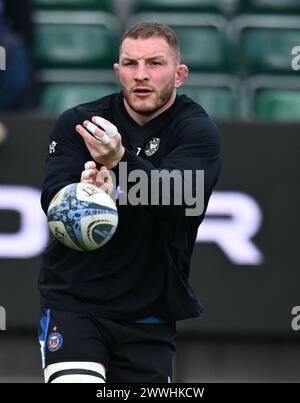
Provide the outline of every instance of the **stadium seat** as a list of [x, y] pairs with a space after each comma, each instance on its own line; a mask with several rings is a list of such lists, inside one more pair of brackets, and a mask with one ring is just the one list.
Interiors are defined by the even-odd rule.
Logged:
[[35, 14], [36, 30], [35, 53], [37, 63], [39, 67], [80, 67], [90, 68], [97, 67], [103, 68], [110, 67], [118, 58], [118, 46], [119, 38], [118, 31], [119, 27], [116, 19], [110, 13], [92, 12], [41, 12]]
[[261, 120], [284, 121], [300, 121], [300, 85], [299, 80], [288, 76], [284, 77], [280, 76], [254, 76], [247, 79], [243, 84], [242, 97], [243, 102], [242, 107], [242, 111], [243, 117], [249, 120], [257, 119]]
[[178, 93], [187, 95], [202, 106], [212, 118], [223, 120], [230, 120], [239, 118], [239, 82], [235, 77], [224, 75], [197, 75], [191, 76], [190, 80], [179, 89]]
[[244, 10], [247, 12], [270, 12], [275, 13], [279, 12], [280, 14], [285, 13], [292, 13], [296, 12], [300, 13], [300, 4], [299, 0], [244, 0], [240, 3], [243, 11]]
[[226, 25], [226, 21], [222, 16], [213, 14], [179, 14], [159, 13], [155, 14], [151, 13], [140, 13], [132, 16], [128, 24], [131, 25], [140, 21], [155, 20], [170, 25], [174, 30], [178, 36], [181, 48], [181, 58], [183, 63], [187, 64], [190, 69], [203, 71], [224, 71], [228, 70], [228, 62], [226, 40], [225, 29]]
[[53, 113], [59, 113], [73, 106], [95, 100], [115, 92], [119, 92], [119, 88], [117, 84], [111, 83], [86, 84], [72, 83], [58, 83], [56, 84], [49, 84], [44, 87], [40, 99], [39, 106], [43, 111]]
[[278, 121], [300, 121], [300, 93], [299, 89], [285, 89], [261, 89], [255, 96], [255, 112], [256, 118], [261, 119], [266, 119]]
[[206, 70], [226, 70], [227, 68], [225, 45], [226, 46], [224, 39], [218, 30], [212, 26], [202, 27], [174, 27], [179, 39], [181, 46], [182, 61], [186, 63], [191, 69]]
[[292, 59], [293, 57], [291, 53], [293, 48], [299, 44], [300, 34], [300, 17], [274, 16], [252, 16], [246, 15], [237, 17], [233, 20], [230, 26], [230, 35], [232, 43], [235, 44], [235, 60], [239, 70], [242, 73], [280, 72], [293, 73], [291, 66]]
[[236, 2], [235, 0], [228, 2], [228, 0], [133, 0], [132, 9], [133, 7], [133, 12], [173, 12], [194, 12], [203, 11], [226, 12], [229, 6]]
[[93, 9], [101, 11], [113, 11], [113, 6], [114, 0], [34, 0], [33, 3], [35, 9], [59, 10], [74, 9], [83, 9], [88, 10]]

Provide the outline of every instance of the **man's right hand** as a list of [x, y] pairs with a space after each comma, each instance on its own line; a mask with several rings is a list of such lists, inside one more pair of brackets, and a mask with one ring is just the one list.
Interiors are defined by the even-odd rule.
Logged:
[[112, 179], [107, 168], [103, 166], [98, 170], [94, 161], [89, 161], [85, 163], [84, 170], [81, 175], [81, 183], [92, 184], [100, 188], [105, 192], [111, 196], [112, 196], [114, 191], [114, 187]]

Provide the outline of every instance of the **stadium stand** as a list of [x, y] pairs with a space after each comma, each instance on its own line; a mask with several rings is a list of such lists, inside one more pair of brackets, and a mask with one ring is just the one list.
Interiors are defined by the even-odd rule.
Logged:
[[[186, 84], [179, 92], [185, 93], [201, 103], [214, 118], [221, 119], [256, 119], [284, 120], [285, 106], [294, 101], [297, 106], [297, 91], [291, 91], [291, 87], [298, 88], [298, 71], [292, 69], [292, 49], [300, 45], [300, 2], [295, 0], [123, 0], [108, 1], [104, 0], [35, 0], [36, 44], [36, 58], [40, 69], [38, 75], [42, 90], [39, 104], [43, 110], [57, 111], [72, 103], [88, 101], [90, 97], [106, 95], [106, 91], [111, 91], [117, 88], [111, 66], [117, 59], [118, 44], [120, 32], [136, 22], [144, 20], [158, 20], [171, 26], [178, 35], [182, 51], [182, 61], [190, 67], [190, 76]], [[255, 83], [260, 83], [261, 77], [266, 78], [268, 83], [274, 83], [274, 87], [251, 89]], [[296, 107], [287, 108], [294, 119], [300, 119], [300, 109]], [[272, 75], [282, 78], [279, 88]], [[280, 103], [282, 98], [282, 111], [277, 107]]]
[[271, 120], [275, 121], [300, 120], [299, 95], [299, 72], [292, 68], [293, 50], [300, 42], [300, 17], [274, 14], [258, 15], [247, 14], [234, 18], [229, 27], [229, 40], [233, 44], [234, 54], [234, 60], [236, 64], [236, 73], [244, 80], [240, 97], [241, 101], [242, 118], [250, 120]]
[[285, 14], [289, 14], [300, 13], [300, 4], [299, 0], [242, 0], [240, 4], [241, 11], [257, 13], [279, 13], [280, 15]]
[[208, 113], [210, 115], [217, 119], [224, 120], [236, 119], [240, 117], [239, 108], [239, 102], [240, 80], [233, 76], [228, 74], [203, 74], [191, 74], [188, 79], [185, 85], [179, 89], [178, 94], [185, 94], [201, 104]]
[[[112, 65], [117, 60], [120, 29], [117, 18], [112, 13], [93, 11], [43, 11], [35, 12], [34, 18], [36, 25], [36, 34], [35, 49], [36, 61], [40, 69], [38, 76], [41, 91], [40, 100], [40, 107], [50, 112], [60, 112], [73, 104], [85, 102], [93, 99], [97, 90], [92, 91], [92, 86], [96, 84], [100, 95], [95, 97], [106, 95], [105, 90], [110, 91], [113, 82]], [[75, 85], [71, 89], [71, 83]]]
[[229, 27], [229, 39], [234, 46], [235, 50], [235, 60], [238, 72], [243, 74], [268, 72], [273, 73], [292, 73], [291, 64], [291, 50], [296, 46], [300, 44], [300, 17], [292, 17], [272, 15], [259, 16], [249, 15], [245, 15], [234, 18]]
[[136, 13], [139, 12], [171, 12], [169, 13], [178, 12], [201, 12], [205, 11], [214, 12], [218, 12], [224, 14], [231, 13], [236, 7], [239, 1], [235, 0], [133, 0], [132, 5], [132, 12]]
[[256, 120], [289, 121], [299, 121], [300, 117], [300, 82], [289, 76], [257, 75], [249, 78], [244, 81], [241, 94], [241, 107], [242, 117], [246, 120]]
[[76, 83], [57, 83], [45, 85], [43, 93], [40, 102], [43, 109], [56, 113], [62, 112], [70, 107], [100, 98], [112, 93], [118, 92], [119, 88], [117, 84], [102, 83], [104, 84], [97, 83], [93, 84], [74, 82]]
[[35, 52], [38, 65], [44, 67], [81, 67], [90, 68], [97, 67], [101, 68], [108, 67], [116, 60], [118, 49], [118, 25], [116, 19], [110, 14], [98, 12], [54, 12], [40, 12], [35, 14], [36, 30], [36, 43]]
[[87, 10], [92, 10], [105, 11], [114, 12], [114, 1], [110, 0], [34, 0], [34, 5], [35, 9], [48, 10], [76, 10], [80, 9]]

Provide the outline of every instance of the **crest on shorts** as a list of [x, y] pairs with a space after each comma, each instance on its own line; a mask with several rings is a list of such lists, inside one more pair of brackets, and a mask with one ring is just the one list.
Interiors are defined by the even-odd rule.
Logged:
[[147, 156], [151, 156], [158, 150], [160, 143], [160, 138], [152, 138], [147, 144], [144, 151]]
[[50, 334], [47, 341], [47, 344], [49, 351], [53, 352], [58, 350], [62, 347], [63, 343], [63, 338], [61, 334], [56, 332], [54, 332]]

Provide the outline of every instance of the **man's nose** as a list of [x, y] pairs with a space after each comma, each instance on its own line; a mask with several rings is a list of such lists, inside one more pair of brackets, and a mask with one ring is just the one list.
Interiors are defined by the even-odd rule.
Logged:
[[147, 68], [145, 64], [146, 63], [140, 62], [142, 63], [138, 63], [138, 64], [135, 71], [135, 80], [139, 81], [143, 81], [147, 79], [148, 79], [148, 75]]

